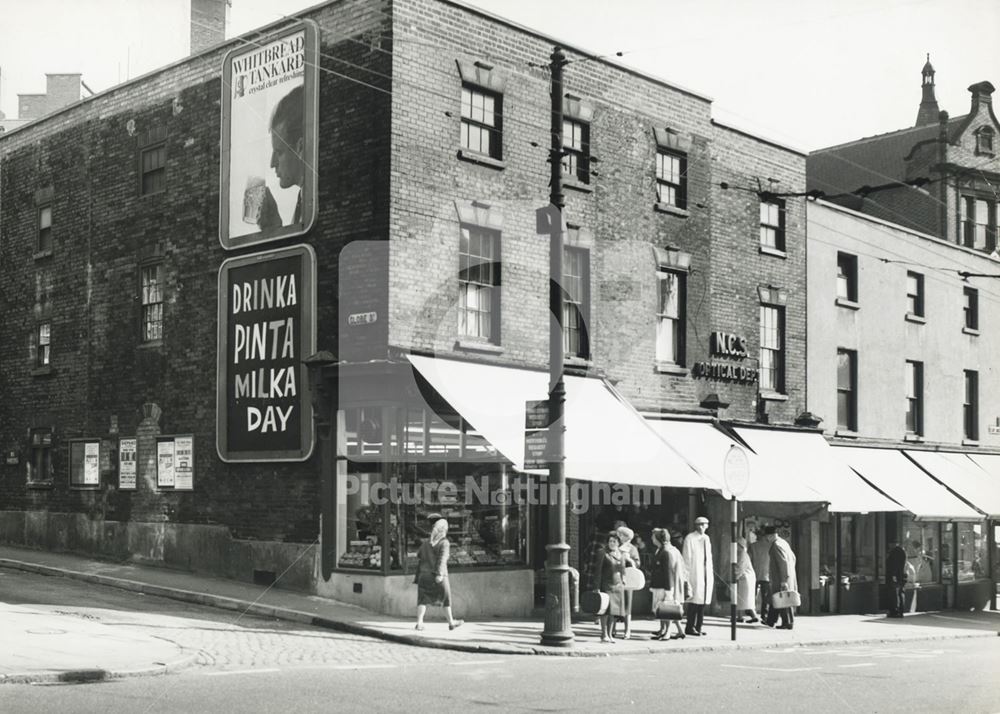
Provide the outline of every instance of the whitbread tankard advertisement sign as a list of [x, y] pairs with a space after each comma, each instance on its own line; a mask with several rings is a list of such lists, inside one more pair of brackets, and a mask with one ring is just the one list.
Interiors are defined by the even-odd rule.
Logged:
[[234, 249], [305, 233], [312, 226], [316, 204], [318, 27], [310, 21], [302, 21], [278, 33], [245, 43], [228, 54], [224, 61], [222, 83], [222, 140], [221, 163], [220, 240], [225, 249]]
[[228, 259], [222, 263], [219, 274], [217, 394], [217, 449], [221, 459], [228, 462], [301, 461], [310, 457], [313, 446], [312, 411], [308, 376], [302, 360], [315, 353], [316, 257], [310, 245], [301, 245]]

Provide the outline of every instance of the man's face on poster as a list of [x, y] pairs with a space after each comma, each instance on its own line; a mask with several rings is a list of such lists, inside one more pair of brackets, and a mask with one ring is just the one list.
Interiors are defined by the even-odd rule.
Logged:
[[294, 185], [302, 186], [304, 165], [301, 156], [305, 144], [302, 138], [292, 141], [288, 139], [286, 129], [282, 123], [277, 123], [271, 128], [272, 154], [270, 167], [274, 169], [281, 188], [288, 188]]

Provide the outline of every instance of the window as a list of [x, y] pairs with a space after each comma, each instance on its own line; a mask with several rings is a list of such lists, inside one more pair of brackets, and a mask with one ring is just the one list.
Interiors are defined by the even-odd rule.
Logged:
[[141, 196], [161, 192], [165, 189], [166, 161], [166, 130], [162, 127], [156, 127], [144, 133], [140, 138], [139, 170], [140, 180], [139, 190]]
[[762, 199], [760, 203], [760, 246], [781, 251], [785, 251], [785, 202], [779, 199], [772, 198], [767, 200]]
[[657, 202], [672, 206], [682, 209], [686, 208], [687, 198], [687, 160], [685, 155], [660, 149], [657, 153], [656, 162]]
[[918, 273], [907, 271], [907, 314], [911, 316], [924, 317], [924, 276]]
[[37, 339], [36, 364], [37, 367], [45, 367], [50, 365], [51, 357], [51, 322], [42, 322], [37, 325], [37, 331], [36, 335]]
[[967, 330], [978, 330], [979, 326], [978, 303], [978, 290], [970, 287], [964, 287], [963, 292], [964, 304], [963, 308], [964, 314], [964, 325]]
[[563, 259], [563, 338], [565, 355], [589, 359], [589, 249], [566, 246], [564, 250]]
[[52, 209], [51, 205], [43, 205], [38, 208], [38, 233], [37, 250], [40, 252], [48, 252], [52, 250]]
[[153, 342], [162, 340], [163, 330], [163, 313], [162, 268], [160, 264], [141, 267], [141, 297], [142, 309], [141, 338], [142, 342]]
[[964, 439], [978, 441], [979, 437], [978, 426], [978, 371], [964, 370], [964, 402], [963, 407]]
[[783, 357], [784, 339], [784, 308], [779, 306], [760, 305], [760, 391], [783, 392], [784, 388], [784, 361]]
[[837, 298], [843, 300], [851, 302], [857, 302], [858, 298], [858, 291], [857, 256], [838, 252], [837, 257]]
[[660, 269], [658, 273], [658, 314], [656, 338], [656, 361], [671, 363], [683, 367], [685, 360], [684, 338], [686, 326], [685, 303], [685, 275], [679, 272]]
[[963, 196], [961, 203], [961, 216], [963, 231], [962, 243], [967, 247], [991, 252], [996, 246], [997, 223], [996, 204], [992, 201], [972, 196]]
[[52, 460], [52, 445], [53, 441], [51, 428], [32, 428], [29, 433], [29, 452], [26, 464], [27, 472], [27, 480], [29, 484], [51, 484], [53, 479]]
[[857, 431], [857, 389], [856, 352], [851, 350], [838, 349], [837, 356], [837, 428], [849, 431]]
[[502, 103], [502, 96], [466, 84], [462, 89], [461, 122], [461, 146], [466, 149], [477, 152], [498, 160], [502, 158], [502, 129], [501, 125]]
[[589, 165], [590, 161], [589, 146], [589, 124], [564, 118], [563, 125], [563, 148], [562, 167], [563, 173], [568, 175], [585, 184], [589, 183]]
[[994, 154], [994, 133], [992, 127], [984, 126], [979, 129], [976, 133], [976, 154]]
[[459, 299], [459, 334], [466, 336], [481, 338], [499, 345], [499, 327], [500, 289], [499, 232], [475, 226], [462, 226], [460, 244]]
[[906, 433], [923, 436], [923, 363], [916, 361], [906, 361], [905, 377], [907, 394], [906, 399], [907, 403], [906, 410]]
[[915, 584], [925, 584], [939, 581], [938, 568], [939, 542], [938, 523], [917, 521], [916, 517], [907, 514], [900, 514], [900, 544], [907, 553], [907, 561], [912, 570], [912, 579]]

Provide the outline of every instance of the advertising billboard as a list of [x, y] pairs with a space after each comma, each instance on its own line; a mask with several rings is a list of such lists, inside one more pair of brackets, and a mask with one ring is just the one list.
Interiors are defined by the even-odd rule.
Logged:
[[312, 410], [308, 377], [302, 360], [315, 353], [316, 257], [310, 245], [301, 245], [228, 259], [223, 262], [219, 272], [217, 394], [217, 449], [221, 460], [229, 462], [301, 461], [310, 457], [313, 446]]
[[315, 217], [316, 193], [318, 86], [318, 27], [312, 21], [301, 21], [281, 31], [253, 41], [248, 40], [225, 56], [222, 78], [222, 134], [220, 204], [220, 242], [225, 249], [235, 249], [303, 234], [309, 230]]

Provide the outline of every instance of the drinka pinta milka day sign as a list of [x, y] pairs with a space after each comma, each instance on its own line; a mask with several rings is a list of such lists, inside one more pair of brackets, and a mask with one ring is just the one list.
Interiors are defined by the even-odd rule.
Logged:
[[260, 38], [246, 39], [224, 58], [222, 77], [222, 134], [220, 185], [220, 241], [224, 249], [235, 249], [304, 234], [312, 227], [316, 211], [316, 187], [318, 104], [318, 26], [312, 21], [300, 21], [281, 31]]
[[222, 263], [219, 274], [216, 450], [222, 460], [228, 462], [300, 461], [310, 458], [314, 442], [311, 398], [308, 375], [302, 361], [316, 351], [316, 256], [308, 244], [231, 258]]

